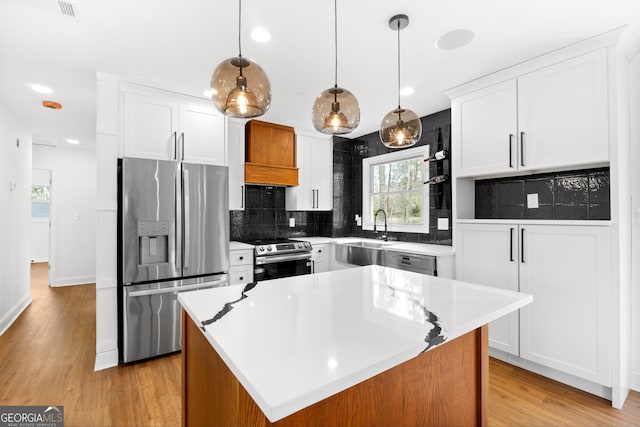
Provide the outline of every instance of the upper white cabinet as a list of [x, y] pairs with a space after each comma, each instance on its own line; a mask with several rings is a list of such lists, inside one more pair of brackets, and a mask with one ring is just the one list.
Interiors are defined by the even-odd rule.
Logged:
[[224, 116], [217, 111], [211, 102], [174, 94], [169, 92], [126, 84], [122, 90], [122, 144], [124, 156], [161, 160], [180, 160], [191, 163], [219, 165], [226, 165], [226, 148], [224, 130]]
[[219, 165], [226, 165], [226, 148], [224, 133], [224, 116], [213, 106], [212, 102], [204, 101], [189, 101], [180, 104], [180, 146], [182, 153], [182, 160], [189, 163]]
[[532, 170], [549, 170], [560, 167], [603, 164], [608, 161], [608, 129], [607, 54], [605, 48], [581, 55], [457, 97], [452, 100], [452, 125], [455, 131], [453, 141], [457, 166], [457, 177], [493, 175]]
[[499, 288], [533, 294], [533, 303], [515, 313], [491, 323], [489, 327], [489, 340], [490, 346], [530, 361], [606, 386], [611, 386], [610, 361], [611, 295], [609, 230], [607, 226], [532, 225], [514, 222], [513, 224], [458, 224], [457, 279]]
[[607, 54], [605, 49], [601, 49], [518, 77], [518, 110], [519, 166], [520, 170], [563, 167], [567, 165], [595, 164], [609, 161], [608, 150]]
[[327, 137], [296, 134], [296, 156], [298, 171], [298, 179], [299, 185], [294, 187], [286, 187], [286, 210], [332, 210], [333, 206], [333, 153], [332, 140]]
[[516, 80], [510, 80], [477, 91], [454, 100], [452, 108], [452, 125], [457, 127], [457, 133], [461, 137], [457, 140], [458, 145], [454, 159], [459, 165], [459, 175], [479, 175], [512, 171], [514, 166], [516, 150], [515, 139], [517, 131], [517, 114], [516, 109], [517, 97]]
[[245, 210], [245, 188], [244, 175], [245, 153], [245, 123], [236, 119], [228, 119], [227, 124], [227, 142], [229, 175], [229, 210]]

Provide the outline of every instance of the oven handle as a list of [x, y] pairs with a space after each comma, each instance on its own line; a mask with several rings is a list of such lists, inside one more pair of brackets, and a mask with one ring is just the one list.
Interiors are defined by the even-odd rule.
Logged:
[[255, 260], [256, 265], [260, 265], [271, 264], [279, 262], [293, 261], [298, 260], [311, 259], [311, 253], [304, 253], [302, 254], [286, 255], [274, 256], [256, 257], [256, 262]]

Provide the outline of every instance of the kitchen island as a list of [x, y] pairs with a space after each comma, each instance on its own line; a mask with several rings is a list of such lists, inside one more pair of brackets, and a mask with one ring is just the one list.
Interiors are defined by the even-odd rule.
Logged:
[[178, 297], [183, 307], [183, 425], [237, 426], [320, 426], [487, 425], [488, 375], [487, 323], [531, 302], [533, 296], [379, 266], [365, 266], [351, 269], [280, 279], [252, 284], [181, 293]]

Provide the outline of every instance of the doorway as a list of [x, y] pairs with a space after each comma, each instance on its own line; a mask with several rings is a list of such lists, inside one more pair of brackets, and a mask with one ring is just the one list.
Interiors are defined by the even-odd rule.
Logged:
[[50, 258], [51, 224], [51, 189], [52, 185], [51, 174], [51, 170], [33, 168], [32, 173], [31, 200], [31, 222], [30, 231], [31, 251], [30, 255], [31, 263], [49, 263]]

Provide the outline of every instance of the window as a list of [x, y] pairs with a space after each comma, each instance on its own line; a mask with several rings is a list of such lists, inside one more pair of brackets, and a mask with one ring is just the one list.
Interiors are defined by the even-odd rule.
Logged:
[[[428, 180], [428, 168], [423, 159], [428, 157], [429, 149], [428, 145], [413, 148], [374, 157], [370, 157], [363, 160], [363, 229], [373, 230], [374, 218], [374, 213], [381, 209], [386, 213], [389, 231], [428, 233], [428, 202], [429, 198], [428, 185], [423, 183]], [[383, 222], [383, 215], [379, 214], [377, 218], [378, 230]]]
[[43, 185], [32, 185], [31, 196], [31, 214], [33, 219], [49, 219], [50, 194], [49, 190], [49, 186]]

